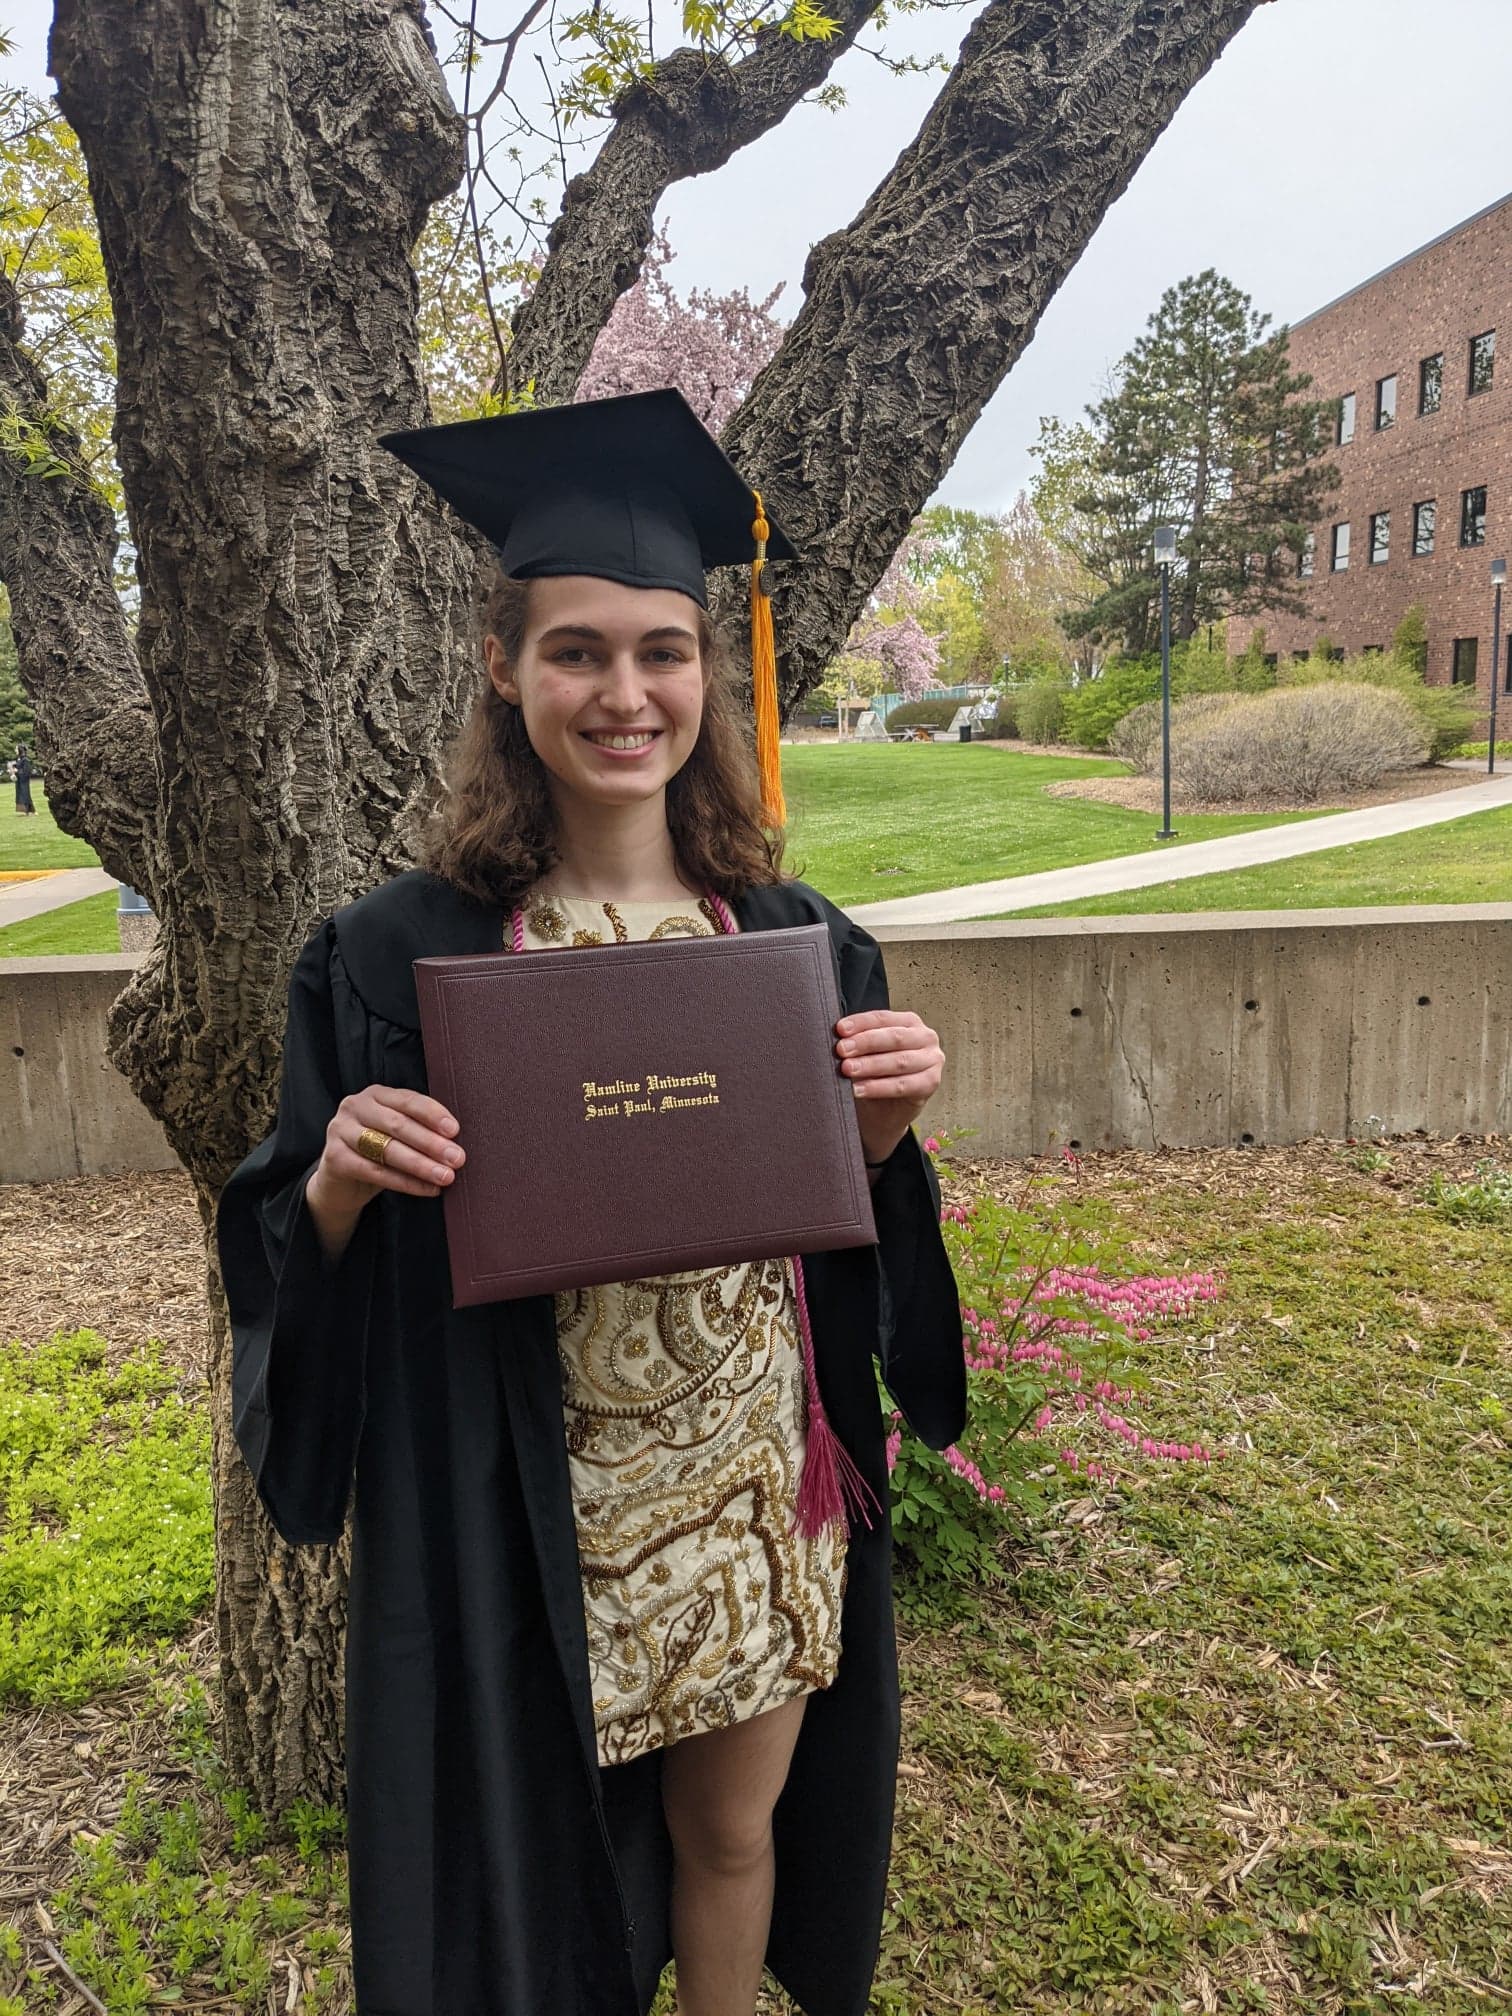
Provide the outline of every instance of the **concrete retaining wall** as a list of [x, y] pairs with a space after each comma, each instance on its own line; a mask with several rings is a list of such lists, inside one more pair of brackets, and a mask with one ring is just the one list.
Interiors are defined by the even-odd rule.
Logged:
[[[974, 1130], [966, 1151], [1014, 1157], [1061, 1147], [1248, 1145], [1383, 1131], [1512, 1133], [1512, 904], [1432, 908], [1044, 920], [880, 928], [894, 1003], [914, 1008], [940, 1032], [948, 1061], [943, 1090], [926, 1117], [931, 1129]], [[105, 1013], [134, 961], [120, 957], [0, 961], [0, 1182], [175, 1166], [163, 1137], [104, 1056]]]

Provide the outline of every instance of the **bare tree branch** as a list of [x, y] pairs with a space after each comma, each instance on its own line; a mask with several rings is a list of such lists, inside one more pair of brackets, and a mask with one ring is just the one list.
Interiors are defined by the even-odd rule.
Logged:
[[614, 125], [590, 168], [568, 182], [538, 282], [515, 316], [507, 384], [518, 392], [533, 380], [538, 404], [568, 401], [618, 297], [637, 280], [652, 233], [657, 205], [669, 185], [711, 171], [775, 126], [824, 79], [874, 13], [879, 0], [851, 0], [833, 11], [840, 31], [827, 41], [797, 41], [774, 30], [763, 31], [753, 51], [734, 65], [685, 47], [664, 59], [648, 80], [626, 92], [616, 108]]
[[46, 378], [24, 348], [23, 312], [13, 281], [0, 274], [0, 394], [9, 424], [10, 445], [0, 450], [0, 574], [9, 592], [22, 681], [35, 706], [50, 809], [63, 829], [90, 841], [112, 874], [151, 895], [156, 887], [153, 840], [157, 813], [153, 723], [140, 670], [113, 579], [117, 539], [114, 512], [89, 479], [77, 437], [48, 410]]

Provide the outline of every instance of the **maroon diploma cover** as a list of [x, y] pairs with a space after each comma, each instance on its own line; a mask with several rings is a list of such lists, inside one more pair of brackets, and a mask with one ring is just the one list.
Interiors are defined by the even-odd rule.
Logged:
[[832, 1047], [840, 1006], [829, 930], [816, 924], [746, 933], [511, 953], [422, 958], [414, 962], [429, 1091], [456, 1116], [466, 1163], [443, 1193], [455, 1307], [767, 1257], [870, 1244], [876, 1235], [852, 1092]]

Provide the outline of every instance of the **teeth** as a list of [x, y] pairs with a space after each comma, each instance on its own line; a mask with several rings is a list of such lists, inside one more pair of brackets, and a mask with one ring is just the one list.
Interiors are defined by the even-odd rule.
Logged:
[[617, 749], [632, 749], [648, 745], [655, 738], [650, 731], [632, 735], [620, 735], [590, 734], [589, 739], [601, 746]]

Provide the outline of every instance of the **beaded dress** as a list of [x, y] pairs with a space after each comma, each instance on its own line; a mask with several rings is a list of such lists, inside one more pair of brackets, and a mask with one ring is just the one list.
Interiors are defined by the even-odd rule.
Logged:
[[[838, 1666], [847, 1538], [842, 1526], [808, 1539], [791, 1531], [805, 1450], [805, 1385], [792, 1262], [776, 1258], [562, 1292], [555, 1297], [559, 1360], [600, 1763], [623, 1762], [689, 1735], [743, 1721], [832, 1682]], [[524, 946], [539, 949], [716, 933], [720, 923], [712, 905], [690, 895], [686, 905], [535, 896], [523, 908]]]

